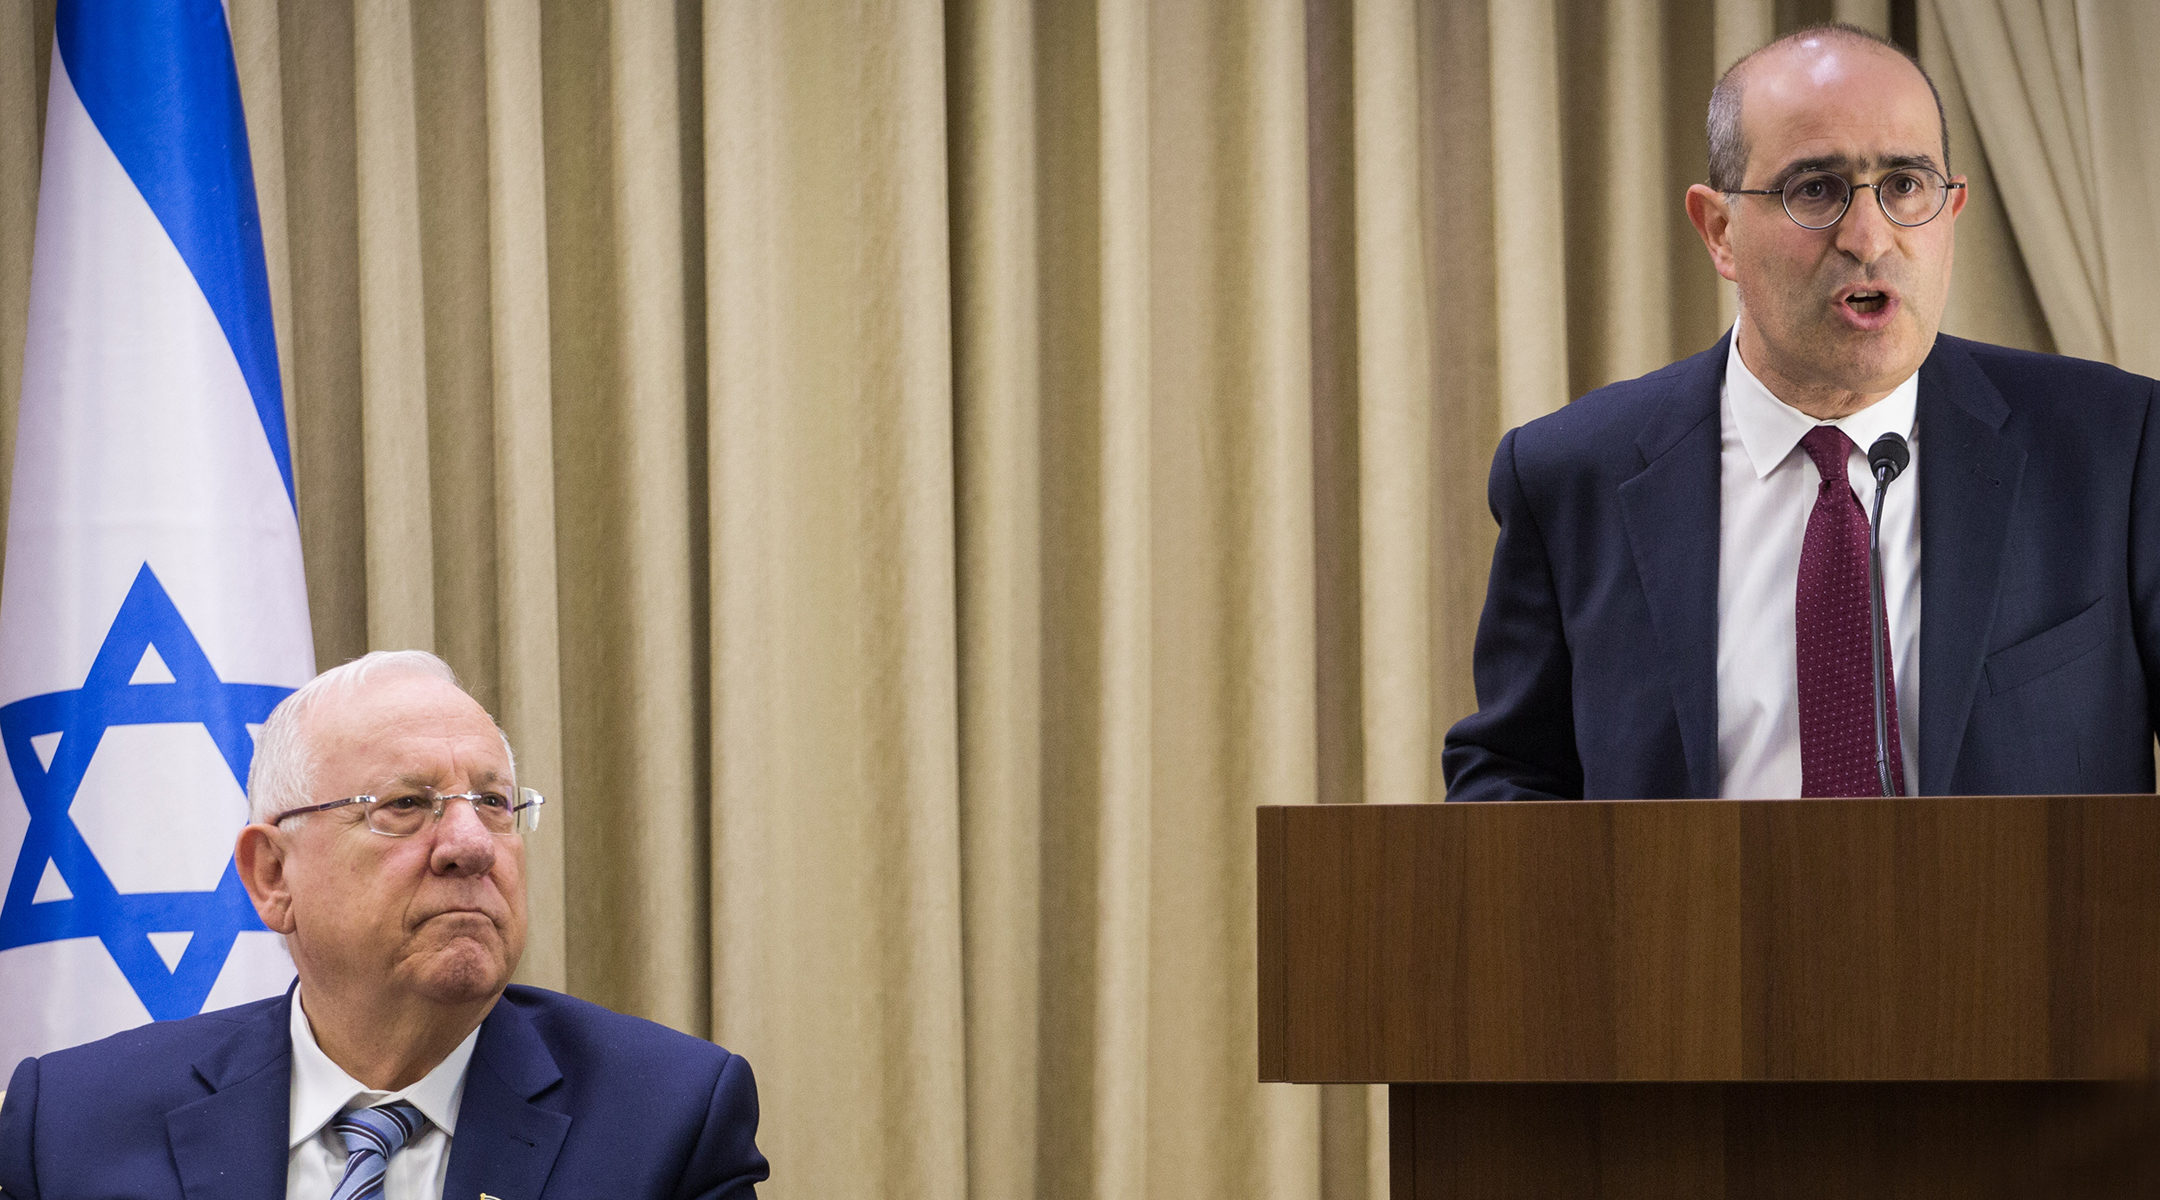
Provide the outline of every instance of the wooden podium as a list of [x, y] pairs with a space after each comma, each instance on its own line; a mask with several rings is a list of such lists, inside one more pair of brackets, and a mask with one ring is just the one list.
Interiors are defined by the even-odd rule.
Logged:
[[1388, 1083], [1394, 1200], [1502, 1197], [2098, 1197], [2160, 1196], [2160, 862], [2160, 797], [2062, 797], [1300, 806], [1259, 808], [1259, 1068], [1262, 1081]]

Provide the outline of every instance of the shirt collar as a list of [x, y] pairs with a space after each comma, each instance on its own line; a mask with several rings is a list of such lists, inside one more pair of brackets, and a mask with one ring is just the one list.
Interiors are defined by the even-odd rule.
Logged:
[[456, 1118], [468, 1067], [479, 1035], [478, 1026], [461, 1041], [446, 1058], [419, 1081], [397, 1093], [372, 1090], [352, 1078], [321, 1050], [302, 1008], [297, 986], [291, 1002], [290, 1035], [294, 1055], [289, 1106], [289, 1151], [315, 1138], [332, 1119], [350, 1108], [376, 1105], [394, 1099], [411, 1103], [447, 1136], [454, 1135]]
[[[1780, 401], [1741, 360], [1737, 323], [1730, 340], [1725, 378], [1725, 396], [1737, 433], [1759, 480], [1765, 477], [1786, 459], [1809, 431], [1823, 422]], [[1885, 433], [1897, 432], [1911, 442], [1916, 436], [1917, 370], [1880, 401], [1834, 422], [1863, 452]]]

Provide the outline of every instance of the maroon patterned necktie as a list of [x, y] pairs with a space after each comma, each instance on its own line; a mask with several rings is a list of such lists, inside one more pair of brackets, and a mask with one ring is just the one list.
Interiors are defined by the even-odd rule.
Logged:
[[[1820, 472], [1819, 492], [1805, 528], [1797, 582], [1796, 639], [1803, 796], [1851, 797], [1880, 795], [1875, 750], [1868, 570], [1869, 521], [1849, 482], [1845, 463], [1854, 443], [1836, 426], [1822, 425], [1811, 430], [1800, 442]], [[1886, 626], [1884, 631], [1889, 763], [1896, 794], [1905, 794], [1900, 737]]]

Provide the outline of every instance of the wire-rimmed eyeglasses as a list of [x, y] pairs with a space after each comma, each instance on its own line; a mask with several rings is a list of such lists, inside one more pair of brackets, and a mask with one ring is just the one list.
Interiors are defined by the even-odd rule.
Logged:
[[361, 795], [287, 810], [271, 820], [274, 825], [290, 818], [355, 805], [363, 806], [364, 821], [372, 832], [393, 838], [416, 835], [441, 817], [450, 801], [467, 801], [485, 829], [499, 836], [512, 836], [536, 830], [544, 796], [532, 787], [516, 788], [515, 797], [499, 791], [440, 793], [425, 788]]
[[1894, 169], [1873, 183], [1855, 183], [1831, 171], [1799, 172], [1774, 189], [1733, 189], [1730, 194], [1779, 196], [1789, 218], [1805, 229], [1820, 230], [1835, 226], [1847, 212], [1857, 189], [1872, 188], [1887, 220], [1904, 227], [1922, 226], [1936, 217], [1946, 205], [1950, 192], [1967, 186], [1961, 182], [1952, 183], [1930, 167], [1908, 166]]

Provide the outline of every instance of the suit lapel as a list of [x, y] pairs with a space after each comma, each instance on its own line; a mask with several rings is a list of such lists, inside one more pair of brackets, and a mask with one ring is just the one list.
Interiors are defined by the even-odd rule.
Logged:
[[284, 1194], [287, 1169], [291, 1050], [289, 1030], [291, 992], [283, 1002], [266, 1006], [194, 1065], [212, 1094], [167, 1113], [168, 1135], [183, 1194], [190, 1200], [252, 1200]]
[[572, 1121], [568, 1115], [540, 1107], [530, 1102], [563, 1078], [549, 1050], [524, 1014], [506, 999], [498, 1001], [482, 1026], [467, 1075], [444, 1191], [445, 1200], [474, 1200], [483, 1193], [504, 1200], [535, 1200], [540, 1196]]
[[1953, 338], [1941, 338], [1922, 368], [1917, 406], [1921, 461], [1919, 471], [1922, 562], [1920, 773], [1925, 791], [1943, 795], [1952, 789], [1956, 759], [1979, 681], [1993, 620], [2006, 535], [2027, 454], [2001, 431], [2011, 412], [1999, 392]]
[[1668, 401], [1637, 438], [1644, 468], [1618, 488], [1622, 514], [1658, 644], [1659, 658], [1672, 688], [1691, 796], [1717, 795], [1717, 738], [1716, 639], [1720, 509], [1718, 400], [1730, 333], [1713, 348], [1681, 363]]

